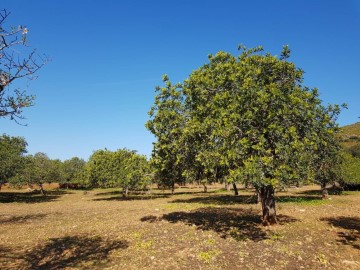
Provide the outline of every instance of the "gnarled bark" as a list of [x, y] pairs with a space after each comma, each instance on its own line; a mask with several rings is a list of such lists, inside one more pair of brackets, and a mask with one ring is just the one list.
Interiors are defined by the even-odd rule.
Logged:
[[175, 188], [175, 184], [174, 180], [172, 180], [171, 185], [171, 194], [174, 194]]
[[42, 183], [40, 183], [38, 184], [41, 192], [41, 194], [45, 196], [46, 194], [44, 188], [43, 190], [43, 186]]
[[328, 199], [328, 191], [326, 187], [326, 184], [324, 183], [321, 184], [322, 195], [322, 199]]
[[206, 194], [208, 189], [206, 183], [203, 183], [204, 191]]
[[234, 195], [238, 196], [236, 195], [238, 195], [238, 190], [236, 184], [237, 183], [233, 183]]
[[273, 187], [274, 186], [269, 185], [267, 186], [261, 187], [258, 192], [261, 198], [262, 209], [263, 215], [263, 223], [265, 226], [277, 224], [276, 214], [275, 195], [275, 191]]
[[123, 198], [127, 197], [128, 193], [128, 187], [126, 186], [127, 187], [123, 187], [122, 192], [122, 196]]

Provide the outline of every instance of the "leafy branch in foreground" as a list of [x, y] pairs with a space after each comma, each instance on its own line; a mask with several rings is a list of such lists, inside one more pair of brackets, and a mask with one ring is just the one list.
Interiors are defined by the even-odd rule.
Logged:
[[23, 119], [23, 109], [32, 106], [35, 98], [33, 95], [29, 95], [19, 87], [14, 86], [14, 83], [20, 79], [26, 78], [24, 79], [31, 80], [36, 79], [35, 73], [47, 63], [49, 59], [41, 56], [36, 53], [36, 49], [31, 49], [28, 45], [27, 38], [29, 30], [26, 26], [20, 25], [16, 27], [6, 27], [6, 21], [11, 13], [5, 10], [1, 10], [0, 13], [0, 117], [8, 117], [13, 120]]

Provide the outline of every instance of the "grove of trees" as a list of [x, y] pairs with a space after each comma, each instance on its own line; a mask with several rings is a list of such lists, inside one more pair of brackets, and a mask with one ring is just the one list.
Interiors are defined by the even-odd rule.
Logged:
[[[123, 196], [127, 195], [129, 190], [147, 190], [154, 181], [173, 190], [176, 184], [195, 183], [204, 184], [204, 192], [210, 183], [217, 182], [233, 185], [236, 195], [238, 182], [255, 188], [262, 206], [264, 224], [276, 224], [275, 190], [294, 183], [298, 185], [314, 182], [321, 184], [324, 198], [327, 196], [326, 184], [337, 181], [343, 184], [358, 184], [360, 163], [358, 144], [343, 152], [339, 139], [335, 136], [339, 130], [336, 120], [342, 107], [336, 105], [323, 106], [316, 88], [310, 89], [303, 85], [303, 71], [289, 61], [290, 51], [286, 45], [279, 56], [264, 53], [261, 47], [250, 49], [240, 46], [240, 54], [236, 56], [222, 51], [209, 56], [209, 62], [191, 73], [183, 83], [172, 84], [167, 75], [163, 77], [165, 86], [156, 88], [155, 102], [149, 113], [150, 119], [145, 125], [156, 137], [150, 163], [146, 157], [126, 148], [113, 151], [105, 149], [95, 151], [87, 162], [77, 157], [64, 161], [50, 159], [44, 152], [26, 156], [26, 142], [24, 138], [5, 135], [0, 136], [0, 186], [6, 183], [16, 186], [38, 186], [44, 195], [43, 183], [58, 182], [62, 188], [121, 188]], [[18, 97], [19, 104], [11, 98], [5, 98], [1, 102], [12, 100], [12, 112], [2, 105], [3, 110], [1, 116], [20, 117], [22, 100], [30, 101], [29, 97]], [[0, 76], [9, 78], [10, 75], [1, 69]], [[3, 91], [1, 98], [6, 97]]]
[[[193, 182], [202, 183], [206, 192], [208, 183], [219, 182], [233, 186], [237, 195], [237, 183], [255, 186], [263, 211], [263, 224], [276, 224], [275, 190], [284, 186], [314, 182], [321, 184], [323, 196], [327, 196], [326, 185], [334, 181], [351, 184], [359, 184], [358, 172], [360, 165], [359, 144], [343, 152], [339, 139], [335, 136], [339, 129], [336, 120], [341, 110], [339, 105], [323, 105], [316, 88], [311, 89], [303, 85], [303, 71], [290, 61], [290, 50], [286, 45], [279, 56], [264, 52], [262, 47], [249, 49], [241, 45], [237, 56], [221, 51], [209, 57], [209, 62], [194, 71], [181, 83], [172, 84], [167, 75], [163, 76], [164, 86], [156, 88], [155, 102], [149, 112], [150, 119], [145, 126], [156, 138], [150, 163], [145, 157], [127, 149], [120, 149], [116, 151], [96, 150], [87, 162], [77, 157], [64, 161], [50, 159], [44, 152], [25, 156], [27, 143], [24, 138], [5, 135], [0, 136], [0, 187], [6, 183], [18, 186], [25, 185], [37, 185], [44, 195], [43, 183], [58, 182], [63, 187], [120, 187], [125, 197], [130, 189], [147, 189], [154, 179], [159, 183], [174, 190], [175, 185]], [[6, 117], [16, 121], [23, 118], [23, 109], [33, 105], [34, 97], [22, 89], [18, 79], [24, 78], [30, 80], [35, 78], [35, 73], [49, 60], [39, 56], [36, 51], [27, 46], [28, 27], [20, 25], [14, 28], [5, 24], [10, 13], [5, 10], [0, 10], [0, 118]]]
[[58, 159], [51, 159], [44, 153], [39, 152], [33, 155], [25, 155], [27, 151], [26, 148], [27, 144], [24, 138], [18, 137], [13, 137], [3, 134], [0, 138], [0, 187], [6, 183], [19, 187], [25, 185], [31, 187], [35, 186], [39, 187], [41, 193], [45, 195], [45, 191], [43, 187], [43, 183], [59, 183], [61, 188], [113, 188], [117, 187], [122, 188], [123, 196], [127, 195], [129, 190], [145, 190], [149, 189], [152, 179], [149, 163], [145, 156], [140, 155], [133, 151], [126, 149], [120, 149], [116, 151], [102, 150], [98, 150], [94, 152], [87, 162], [77, 157], [62, 161]]

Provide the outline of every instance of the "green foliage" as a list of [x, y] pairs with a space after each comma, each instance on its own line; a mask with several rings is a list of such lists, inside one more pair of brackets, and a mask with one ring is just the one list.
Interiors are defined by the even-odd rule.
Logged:
[[144, 156], [138, 155], [135, 151], [131, 151], [126, 149], [120, 149], [114, 152], [104, 149], [106, 150], [98, 150], [93, 153], [85, 167], [86, 175], [88, 182], [88, 186], [93, 187], [109, 188], [110, 187], [121, 187], [124, 189], [139, 189], [147, 187], [151, 179], [149, 177], [149, 165], [147, 160]]
[[358, 144], [356, 144], [348, 148], [347, 150], [353, 157], [360, 158], [360, 143]]
[[20, 137], [11, 137], [5, 134], [0, 137], [0, 186], [5, 183], [17, 173], [21, 169], [23, 165], [22, 158], [26, 152], [26, 148], [27, 144], [24, 138]]
[[164, 185], [170, 186], [174, 189], [174, 184], [183, 182], [184, 179], [183, 174], [185, 169], [186, 163], [185, 149], [189, 149], [183, 144], [182, 137], [185, 121], [185, 110], [183, 102], [182, 90], [182, 85], [180, 84], [173, 85], [169, 80], [167, 75], [164, 75], [163, 80], [165, 84], [165, 87], [157, 87], [156, 90], [157, 94], [155, 98], [155, 103], [149, 112], [151, 119], [146, 124], [147, 129], [154, 134], [158, 141], [154, 143], [151, 164], [155, 171], [155, 178]]
[[344, 158], [344, 162], [342, 168], [342, 175], [343, 179], [342, 179], [344, 184], [360, 184], [360, 157], [354, 156], [350, 155], [352, 154], [345, 153], [343, 155]]
[[73, 158], [64, 161], [61, 166], [62, 175], [61, 180], [62, 180], [60, 183], [82, 184], [84, 176], [84, 172], [86, 163], [84, 160], [77, 157], [73, 157]]
[[214, 55], [209, 55], [209, 62], [193, 72], [182, 84], [172, 85], [166, 75], [164, 79], [165, 87], [158, 87], [154, 105], [149, 113], [151, 118], [146, 127], [157, 137], [154, 147], [152, 160], [158, 177], [172, 181], [196, 180], [207, 181], [225, 179], [229, 182], [252, 182], [255, 187], [285, 185], [295, 181], [302, 182], [316, 179], [323, 184], [337, 178], [336, 171], [331, 169], [335, 163], [339, 163], [338, 155], [340, 148], [335, 137], [338, 128], [335, 122], [341, 107], [337, 105], [322, 106], [317, 88], [310, 89], [302, 85], [304, 72], [289, 61], [290, 51], [288, 47], [284, 47], [280, 58], [267, 53], [262, 53], [262, 48], [247, 49], [242, 45], [240, 56], [234, 56], [229, 53], [221, 51]]
[[61, 161], [57, 160], [52, 160], [44, 153], [39, 152], [34, 155], [30, 155], [23, 157], [23, 167], [15, 176], [11, 178], [9, 182], [13, 185], [19, 186], [24, 185], [28, 185], [30, 186], [35, 185], [39, 185], [41, 189], [44, 183], [58, 182], [60, 175], [60, 171]]

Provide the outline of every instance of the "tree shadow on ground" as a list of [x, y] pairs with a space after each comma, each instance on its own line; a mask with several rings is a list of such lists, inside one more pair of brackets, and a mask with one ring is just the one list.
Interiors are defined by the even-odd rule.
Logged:
[[328, 223], [333, 226], [344, 229], [348, 230], [349, 231], [338, 232], [339, 239], [338, 242], [345, 245], [350, 245], [357, 249], [360, 249], [360, 218], [356, 217], [349, 217], [339, 216], [341, 217], [336, 217], [324, 218], [320, 220]]
[[11, 248], [0, 245], [0, 269], [19, 269], [18, 264], [18, 257], [19, 257]]
[[[319, 186], [319, 189], [308, 190], [302, 191], [297, 192], [297, 194], [306, 195], [310, 195], [322, 197], [322, 191]], [[341, 195], [343, 190], [340, 188], [335, 188], [331, 187], [327, 189], [329, 195]]]
[[0, 223], [1, 225], [8, 224], [12, 224], [29, 222], [43, 218], [47, 216], [46, 214], [36, 214], [34, 215], [16, 216], [9, 216], [1, 215], [0, 218]]
[[69, 267], [77, 267], [89, 269], [100, 269], [105, 266], [108, 261], [108, 257], [112, 251], [128, 248], [128, 241], [110, 240], [105, 240], [99, 237], [77, 236], [68, 236], [61, 238], [55, 238], [49, 239], [47, 243], [44, 245], [39, 246], [28, 252], [22, 256], [23, 264], [20, 268], [23, 269], [51, 269], [49, 270], [61, 269]]
[[[153, 223], [159, 220], [165, 220], [171, 223], [181, 222], [190, 226], [196, 226], [198, 230], [214, 231], [224, 238], [231, 237], [238, 241], [244, 241], [248, 239], [255, 241], [260, 241], [268, 238], [268, 237], [261, 223], [261, 219], [257, 211], [245, 209], [223, 208], [214, 208], [211, 207], [207, 208], [202, 208], [194, 210], [190, 212], [175, 212], [163, 215], [160, 219], [154, 216], [145, 216], [140, 221]], [[279, 217], [279, 224], [283, 224], [297, 221], [296, 219], [283, 215]]]
[[118, 191], [112, 191], [104, 192], [96, 193], [95, 196], [109, 196], [113, 195], [122, 196], [122, 191], [120, 190]]
[[306, 195], [322, 196], [322, 192], [319, 186], [319, 189], [306, 190], [302, 191], [296, 191], [297, 194]]
[[158, 195], [160, 194], [152, 195], [129, 195], [125, 197], [122, 197], [119, 192], [119, 195], [110, 197], [101, 198], [93, 199], [93, 201], [125, 201], [144, 200], [150, 200], [163, 198], [167, 198], [170, 196], [164, 195]]
[[277, 202], [282, 203], [299, 203], [312, 204], [316, 204], [325, 202], [321, 197], [315, 196], [277, 196], [276, 198]]
[[[257, 197], [253, 195], [240, 195], [236, 196], [232, 195], [218, 195], [214, 194], [209, 196], [199, 196], [187, 199], [175, 199], [169, 203], [196, 203], [216, 205], [226, 205], [247, 204], [252, 204], [257, 203]], [[277, 196], [276, 201], [282, 203], [304, 203], [315, 204], [324, 202], [321, 197], [313, 196]]]
[[[129, 195], [134, 195], [141, 196], [139, 195], [146, 196], [160, 197], [162, 196], [167, 198], [167, 197], [180, 195], [184, 195], [203, 194], [207, 194], [212, 193], [217, 191], [210, 191], [206, 193], [205, 193], [202, 191], [176, 192], [172, 193], [169, 191], [154, 190], [150, 193], [133, 191], [129, 191]], [[95, 196], [106, 196], [115, 195], [122, 196], [122, 191], [121, 190], [117, 191], [103, 192], [95, 194]]]
[[54, 190], [52, 191], [46, 191], [46, 195], [43, 195], [37, 192], [5, 192], [1, 191], [0, 194], [0, 203], [12, 203], [16, 202], [21, 203], [39, 203], [53, 201], [66, 194], [70, 193], [65, 191], [59, 190]]
[[200, 196], [188, 199], [177, 199], [170, 202], [173, 203], [200, 203], [204, 204], [221, 205], [226, 205], [245, 204], [256, 203], [256, 198], [255, 196], [247, 195], [240, 195], [236, 196], [230, 195], [213, 195], [209, 196]]

